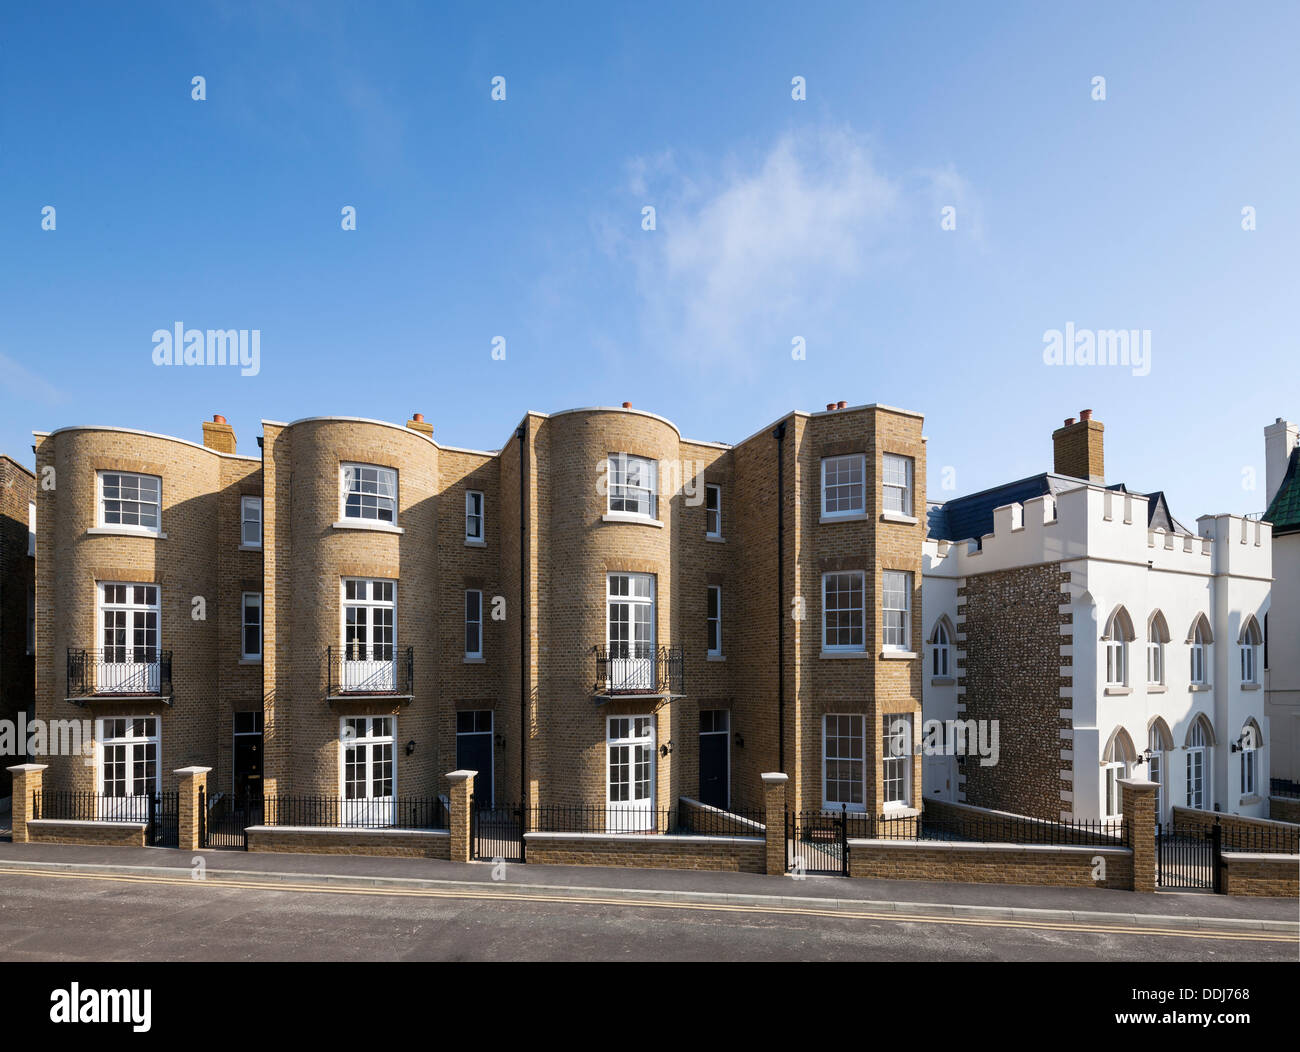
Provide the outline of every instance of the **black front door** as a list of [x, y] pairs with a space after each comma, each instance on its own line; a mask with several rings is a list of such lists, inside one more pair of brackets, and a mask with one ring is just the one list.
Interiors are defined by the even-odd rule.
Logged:
[[[724, 809], [729, 806], [728, 752], [729, 734], [727, 713], [721, 709], [701, 713], [701, 726], [699, 756], [699, 785], [700, 801], [705, 804]], [[719, 727], [723, 729], [704, 729]]]
[[233, 787], [236, 797], [260, 796], [262, 792], [263, 734], [262, 712], [242, 712], [234, 714]]
[[491, 710], [457, 712], [456, 763], [457, 769], [477, 771], [473, 788], [475, 803], [478, 808], [490, 808], [494, 802], [493, 765], [493, 735]]

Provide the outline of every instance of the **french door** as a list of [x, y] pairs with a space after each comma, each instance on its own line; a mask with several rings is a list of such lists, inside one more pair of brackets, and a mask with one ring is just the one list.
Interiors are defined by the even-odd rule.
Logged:
[[98, 720], [97, 735], [100, 746], [99, 783], [100, 820], [133, 821], [147, 821], [149, 814], [149, 800], [159, 789], [159, 745], [158, 720], [154, 717], [139, 718], [119, 717]]
[[655, 829], [655, 737], [653, 716], [620, 716], [607, 718], [607, 828], [609, 832], [638, 832]]
[[344, 825], [372, 828], [393, 825], [395, 778], [394, 742], [395, 717], [345, 717], [342, 721], [343, 768], [342, 773], [343, 802], [341, 820]]
[[346, 691], [387, 692], [396, 690], [395, 585], [394, 581], [345, 579], [343, 583], [343, 663], [341, 673], [342, 688]]
[[101, 652], [96, 687], [102, 693], [158, 694], [159, 686], [159, 614], [158, 587], [154, 585], [105, 583], [100, 585]]
[[608, 578], [607, 625], [607, 639], [609, 656], [607, 689], [618, 691], [652, 691], [656, 688], [655, 659], [655, 578], [649, 574], [609, 574]]

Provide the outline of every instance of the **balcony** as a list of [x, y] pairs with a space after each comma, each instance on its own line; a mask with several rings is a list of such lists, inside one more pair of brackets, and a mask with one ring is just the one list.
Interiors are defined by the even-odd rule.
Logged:
[[345, 643], [342, 647], [328, 647], [326, 653], [327, 677], [327, 701], [350, 700], [381, 697], [410, 701], [413, 695], [413, 647], [401, 649], [388, 645], [364, 646]]
[[593, 695], [602, 700], [618, 697], [635, 696], [679, 697], [684, 695], [684, 649], [679, 646], [652, 646], [635, 643], [621, 643], [606, 647], [596, 646], [591, 649], [595, 655], [596, 673]]
[[120, 646], [96, 649], [67, 649], [67, 701], [82, 705], [92, 701], [149, 699], [171, 704], [173, 697], [172, 674], [172, 652], [142, 647]]

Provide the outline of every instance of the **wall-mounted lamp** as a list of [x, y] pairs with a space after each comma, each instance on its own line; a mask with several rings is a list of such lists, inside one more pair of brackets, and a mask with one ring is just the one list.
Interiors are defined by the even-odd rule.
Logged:
[[735, 735], [735, 744], [737, 748], [744, 748], [744, 738], [738, 731]]
[[416, 743], [414, 740], [410, 740], [406, 745], [405, 751], [408, 756], [413, 754], [416, 748]]
[[664, 757], [668, 756], [673, 750], [673, 743], [671, 739], [660, 746], [660, 754]]
[[503, 734], [495, 734], [495, 743], [498, 748], [504, 749], [506, 745], [506, 740]]

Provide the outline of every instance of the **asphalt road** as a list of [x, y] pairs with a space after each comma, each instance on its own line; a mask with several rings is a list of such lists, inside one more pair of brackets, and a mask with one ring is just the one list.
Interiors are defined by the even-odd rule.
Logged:
[[0, 874], [0, 954], [10, 961], [202, 961], [644, 960], [909, 961], [1095, 960], [1200, 961], [1296, 961], [1297, 941], [1255, 941], [1193, 934], [1159, 935], [1019, 927], [1010, 922], [896, 921], [727, 908], [498, 900], [430, 895], [395, 895], [382, 890], [310, 891], [223, 887], [211, 882], [152, 884], [119, 879]]

